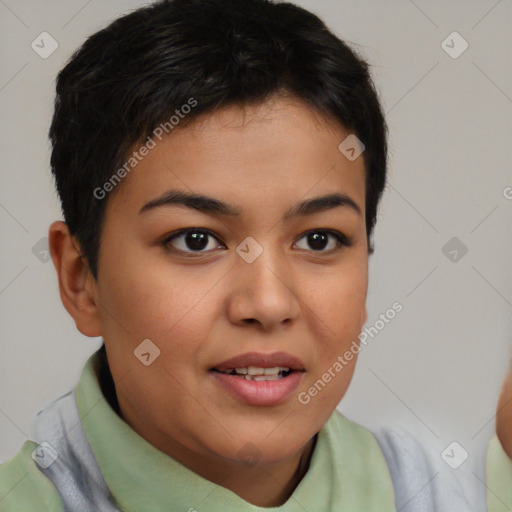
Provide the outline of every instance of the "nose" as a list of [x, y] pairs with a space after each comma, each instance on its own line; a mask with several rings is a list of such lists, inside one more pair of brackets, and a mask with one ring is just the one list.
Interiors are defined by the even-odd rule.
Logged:
[[284, 257], [272, 254], [269, 250], [264, 249], [260, 256], [250, 264], [240, 257], [235, 263], [236, 267], [230, 274], [231, 283], [227, 307], [227, 313], [231, 322], [236, 325], [244, 325], [256, 322], [266, 332], [291, 323], [299, 316], [300, 306], [298, 284], [300, 280], [293, 276], [293, 268], [284, 261]]

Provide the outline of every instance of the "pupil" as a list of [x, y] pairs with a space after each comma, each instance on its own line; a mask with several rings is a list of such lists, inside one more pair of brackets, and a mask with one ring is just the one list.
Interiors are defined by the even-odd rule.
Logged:
[[327, 239], [327, 238], [326, 234], [315, 233], [311, 233], [313, 234], [308, 235], [308, 239], [310, 246], [314, 249], [324, 249], [326, 245]]
[[207, 234], [200, 232], [195, 232], [193, 233], [187, 233], [186, 238], [186, 242], [189, 248], [195, 250], [200, 250], [204, 249], [207, 245]]

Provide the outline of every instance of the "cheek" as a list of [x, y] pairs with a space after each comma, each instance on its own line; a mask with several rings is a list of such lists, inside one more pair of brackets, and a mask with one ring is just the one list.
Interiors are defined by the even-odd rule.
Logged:
[[180, 266], [172, 267], [160, 258], [155, 258], [151, 261], [140, 258], [125, 258], [116, 264], [114, 258], [104, 267], [107, 271], [101, 287], [102, 293], [100, 299], [106, 306], [108, 312], [103, 315], [104, 335], [110, 334], [112, 340], [132, 350], [145, 339], [150, 339], [164, 352], [172, 343], [173, 350], [178, 347], [178, 354], [189, 356], [196, 349], [194, 341], [203, 333], [213, 312], [209, 297], [219, 278], [211, 269]]
[[313, 330], [316, 334], [318, 357], [322, 367], [329, 366], [352, 345], [354, 341], [358, 342], [358, 338], [365, 321], [367, 289], [367, 271], [365, 265], [354, 265], [332, 275], [327, 279], [323, 279], [313, 284], [304, 296], [308, 298], [304, 301], [311, 313], [311, 321], [317, 327]]
[[348, 389], [354, 373], [358, 355], [357, 346], [359, 342], [358, 337], [363, 327], [367, 288], [367, 274], [364, 269], [354, 268], [350, 271], [331, 278], [323, 288], [323, 294], [320, 289], [314, 294], [310, 294], [311, 305], [316, 331], [315, 341], [316, 363], [303, 391], [311, 401], [310, 413], [312, 423], [321, 418], [326, 421], [334, 408], [339, 404]]
[[336, 333], [341, 334], [346, 330], [360, 325], [364, 319], [364, 312], [367, 294], [367, 274], [366, 269], [359, 266], [342, 269], [323, 279], [321, 287], [319, 281], [311, 283], [310, 290], [305, 296], [310, 298], [313, 312], [317, 314], [320, 320], [324, 320], [327, 325]]

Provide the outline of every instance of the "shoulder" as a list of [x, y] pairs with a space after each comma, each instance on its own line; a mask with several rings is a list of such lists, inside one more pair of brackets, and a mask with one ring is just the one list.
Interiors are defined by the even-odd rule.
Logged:
[[469, 499], [463, 474], [452, 468], [442, 459], [441, 451], [436, 443], [414, 436], [404, 429], [400, 428], [381, 428], [375, 431], [376, 438], [384, 454], [393, 479], [396, 494], [397, 508], [405, 512], [417, 510], [434, 511], [439, 512], [459, 510], [482, 510], [478, 507], [484, 503], [483, 495], [474, 496], [474, 500]]
[[426, 449], [425, 445], [407, 431], [402, 429], [380, 428], [374, 432], [375, 437], [384, 453], [389, 465], [396, 471], [406, 471], [408, 472], [430, 474], [430, 469], [436, 465], [432, 457], [431, 452]]
[[336, 409], [331, 415], [324, 427], [319, 433], [318, 442], [319, 449], [315, 463], [321, 460], [325, 471], [330, 473], [324, 475], [331, 483], [336, 497], [333, 502], [345, 503], [346, 510], [375, 510], [388, 511], [395, 510], [395, 498], [393, 484], [384, 456], [373, 434], [364, 427], [348, 419]]
[[328, 420], [329, 429], [332, 433], [333, 437], [339, 438], [340, 435], [353, 441], [360, 441], [362, 446], [379, 446], [376, 442], [375, 437], [371, 431], [359, 424], [347, 418], [336, 408]]
[[49, 456], [42, 451], [33, 452], [39, 447], [35, 442], [27, 440], [16, 455], [0, 466], [0, 511], [5, 512], [38, 512], [42, 510], [50, 510], [54, 512], [63, 512], [64, 510], [60, 495], [52, 483], [39, 469], [32, 455]]
[[373, 485], [380, 485], [378, 482], [393, 486], [389, 465], [384, 453], [373, 433], [365, 427], [351, 420], [346, 417], [336, 409], [328, 421], [328, 428], [324, 430], [330, 437], [330, 444], [334, 452], [343, 460], [349, 462], [350, 466], [350, 473], [354, 475], [358, 475], [365, 480], [373, 479]]
[[457, 474], [455, 470], [448, 466], [441, 457], [442, 450], [424, 437], [418, 437], [401, 428], [382, 428], [371, 430], [347, 419], [341, 413], [333, 415], [331, 422], [331, 431], [350, 440], [353, 447], [360, 451], [364, 459], [370, 458], [374, 466], [374, 461], [383, 462], [385, 468], [378, 471], [388, 471], [394, 487], [396, 509], [402, 512], [411, 512], [420, 510], [424, 512], [454, 512], [485, 509], [483, 493], [479, 493], [472, 502], [468, 497], [464, 478]]
[[[329, 426], [328, 431], [331, 436], [331, 444], [340, 448], [344, 447], [352, 451], [357, 450], [359, 456], [351, 461], [354, 465], [358, 460], [367, 465], [370, 461], [372, 465], [377, 465], [381, 470], [386, 468], [386, 462], [383, 456], [383, 452], [373, 433], [369, 430], [361, 425], [347, 418], [336, 409], [329, 419]], [[357, 471], [357, 468], [352, 469]]]

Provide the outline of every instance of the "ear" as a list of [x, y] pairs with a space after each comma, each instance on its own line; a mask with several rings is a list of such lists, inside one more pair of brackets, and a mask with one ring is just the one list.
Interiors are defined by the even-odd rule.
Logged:
[[59, 284], [59, 290], [62, 303], [75, 322], [77, 329], [83, 334], [90, 337], [97, 337], [102, 335], [97, 298], [97, 284], [91, 273], [85, 257], [81, 257], [76, 239], [70, 235], [67, 225], [60, 220], [52, 223], [49, 229], [49, 246], [52, 260], [56, 270]]

